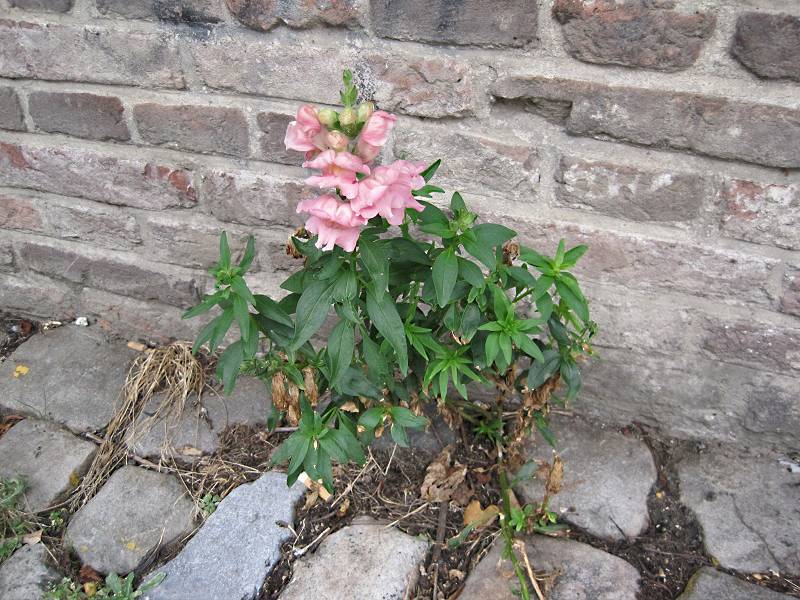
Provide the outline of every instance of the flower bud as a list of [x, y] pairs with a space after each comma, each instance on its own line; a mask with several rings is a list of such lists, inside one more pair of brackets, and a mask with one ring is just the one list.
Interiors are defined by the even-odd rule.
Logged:
[[359, 105], [357, 114], [358, 122], [363, 123], [367, 121], [374, 111], [376, 106], [371, 102], [365, 102]]
[[329, 128], [332, 128], [336, 123], [338, 117], [338, 113], [334, 110], [329, 108], [325, 108], [318, 111], [317, 116], [320, 123]]
[[349, 128], [356, 124], [358, 117], [357, 111], [352, 108], [345, 108], [339, 115], [339, 124], [345, 129]]
[[337, 131], [332, 131], [327, 134], [326, 142], [329, 148], [339, 152], [346, 150], [348, 146], [349, 142], [349, 138], [341, 132]]

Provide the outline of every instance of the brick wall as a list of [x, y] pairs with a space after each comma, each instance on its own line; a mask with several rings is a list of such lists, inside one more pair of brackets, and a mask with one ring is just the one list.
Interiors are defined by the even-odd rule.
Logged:
[[179, 315], [209, 285], [203, 270], [215, 259], [218, 230], [225, 228], [238, 240], [252, 230], [259, 237], [258, 286], [271, 291], [292, 266], [280, 248], [289, 230], [299, 222], [293, 207], [304, 192], [299, 158], [281, 148], [283, 129], [300, 101], [336, 103], [340, 70], [351, 65], [361, 85], [381, 106], [402, 116], [388, 154], [426, 159], [449, 155], [440, 176], [486, 215], [515, 227], [532, 243], [552, 247], [559, 237], [591, 245], [581, 270], [601, 332], [579, 409], [621, 422], [640, 420], [681, 436], [796, 444], [800, 423], [800, 8], [794, 0], [593, 0], [339, 0], [291, 2], [272, 0], [0, 0], [0, 306], [40, 316], [94, 315], [119, 332], [151, 339], [192, 334]]

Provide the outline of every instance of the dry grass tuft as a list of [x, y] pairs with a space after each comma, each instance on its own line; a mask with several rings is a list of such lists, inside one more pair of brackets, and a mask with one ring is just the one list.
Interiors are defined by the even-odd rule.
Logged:
[[[195, 395], [200, 398], [209, 384], [209, 361], [205, 355], [193, 356], [190, 344], [183, 342], [176, 342], [169, 345], [147, 350], [136, 358], [129, 371], [121, 394], [116, 414], [107, 428], [98, 452], [87, 473], [71, 497], [69, 508], [73, 513], [93, 497], [117, 467], [128, 459], [127, 445], [146, 433], [159, 419], [179, 419], [189, 397]], [[151, 416], [142, 423], [136, 423], [144, 407], [148, 405], [156, 394], [165, 390], [163, 398]]]

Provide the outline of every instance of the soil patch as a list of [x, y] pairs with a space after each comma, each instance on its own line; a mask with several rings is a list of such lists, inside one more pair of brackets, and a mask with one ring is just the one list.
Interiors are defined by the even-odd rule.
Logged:
[[0, 362], [8, 356], [22, 343], [39, 330], [39, 325], [37, 322], [15, 316], [0, 310]]

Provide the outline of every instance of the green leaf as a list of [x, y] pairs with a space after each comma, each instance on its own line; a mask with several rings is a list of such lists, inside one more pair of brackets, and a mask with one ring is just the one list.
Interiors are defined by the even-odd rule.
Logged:
[[233, 298], [233, 305], [234, 315], [239, 326], [241, 337], [246, 344], [249, 339], [250, 333], [250, 317], [247, 303], [241, 296], [235, 295]]
[[558, 245], [556, 255], [554, 261], [557, 268], [561, 267], [563, 263], [565, 255], [565, 243], [564, 239], [560, 239]]
[[584, 323], [588, 323], [589, 319], [589, 314], [588, 307], [585, 301], [578, 297], [570, 287], [560, 278], [555, 281], [558, 294], [566, 303], [569, 307]]
[[218, 304], [222, 297], [222, 291], [209, 295], [207, 295], [199, 304], [194, 307], [187, 310], [182, 316], [183, 319], [193, 318], [194, 317], [205, 313]]
[[252, 293], [249, 289], [245, 281], [242, 277], [237, 276], [232, 279], [231, 283], [231, 287], [236, 294], [249, 303], [252, 304], [255, 302], [254, 297]]
[[218, 325], [222, 315], [219, 315], [205, 326], [200, 332], [194, 342], [191, 353], [196, 354], [203, 344], [211, 339]]
[[424, 224], [437, 223], [445, 225], [449, 225], [449, 220], [443, 211], [431, 203], [423, 202], [425, 206], [424, 210], [419, 214], [420, 223]]
[[534, 288], [536, 284], [536, 279], [528, 270], [523, 267], [517, 266], [511, 266], [506, 268], [508, 273], [517, 283], [521, 284], [521, 287]]
[[230, 268], [231, 264], [231, 253], [230, 248], [228, 242], [227, 235], [226, 231], [222, 231], [220, 238], [220, 267], [226, 270]]
[[394, 442], [400, 446], [405, 448], [409, 447], [409, 442], [407, 434], [404, 427], [394, 423], [391, 428], [391, 436]]
[[330, 382], [335, 387], [342, 373], [351, 365], [352, 361], [355, 343], [353, 325], [347, 321], [341, 320], [333, 329], [328, 339], [327, 350], [327, 354], [330, 371]]
[[478, 329], [482, 316], [479, 307], [473, 303], [469, 303], [464, 309], [461, 320], [461, 334], [464, 339], [469, 340], [474, 336]]
[[161, 584], [166, 577], [166, 572], [159, 572], [154, 576], [140, 586], [137, 591], [143, 592], [147, 592], [151, 590]]
[[304, 344], [317, 332], [324, 322], [330, 310], [334, 286], [330, 281], [314, 281], [303, 292], [298, 302], [296, 316], [295, 333], [289, 348], [292, 352]]
[[311, 440], [308, 436], [299, 437], [293, 452], [287, 471], [291, 473], [296, 471], [302, 467], [310, 446], [311, 444]]
[[510, 315], [513, 308], [507, 295], [499, 286], [492, 285], [491, 290], [493, 298], [493, 309], [498, 321], [503, 321]]
[[427, 426], [428, 423], [428, 419], [422, 416], [418, 416], [408, 409], [403, 407], [392, 407], [391, 414], [393, 422], [404, 427], [409, 427], [415, 429], [421, 429]]
[[452, 249], [447, 249], [438, 256], [433, 265], [432, 271], [433, 281], [436, 292], [437, 302], [440, 307], [446, 306], [450, 300], [457, 279], [459, 268], [459, 264], [454, 252]]
[[468, 282], [473, 287], [479, 289], [483, 289], [485, 285], [485, 280], [484, 275], [479, 266], [472, 262], [459, 256], [458, 261], [459, 271], [461, 278]]
[[544, 358], [541, 350], [535, 342], [526, 334], [522, 333], [514, 334], [513, 340], [516, 346], [526, 354], [538, 361], [543, 362]]
[[359, 243], [360, 258], [362, 263], [373, 282], [373, 288], [379, 296], [385, 292], [388, 286], [389, 270], [389, 263], [388, 258], [382, 246], [378, 241], [374, 242], [362, 239]]
[[401, 372], [405, 376], [408, 372], [408, 356], [404, 326], [400, 318], [395, 304], [389, 296], [384, 293], [379, 299], [370, 287], [367, 291], [366, 304], [367, 312], [372, 322], [384, 338], [388, 341], [395, 351]]
[[276, 322], [289, 327], [294, 327], [294, 323], [289, 315], [279, 304], [269, 297], [264, 295], [254, 295], [254, 300], [253, 304], [257, 312]]
[[356, 296], [358, 289], [356, 276], [354, 272], [350, 270], [346, 270], [340, 272], [336, 280], [333, 292], [333, 298], [338, 302], [344, 302], [352, 299]]
[[424, 170], [419, 174], [422, 176], [426, 183], [431, 179], [438, 169], [441, 164], [441, 159], [438, 159], [432, 163]]
[[542, 275], [537, 281], [533, 291], [533, 295], [535, 299], [537, 299], [548, 291], [552, 286], [555, 281], [553, 277]]
[[241, 340], [228, 346], [219, 359], [217, 367], [217, 376], [222, 380], [224, 388], [224, 393], [229, 395], [233, 391], [244, 356], [244, 351]]
[[221, 344], [227, 333], [233, 321], [234, 317], [233, 307], [226, 309], [218, 318], [215, 330], [209, 342], [210, 351], [214, 352], [219, 345]]
[[576, 364], [573, 360], [561, 361], [560, 368], [561, 375], [567, 386], [567, 401], [573, 401], [577, 396], [582, 386], [582, 380], [580, 371]]
[[537, 412], [535, 415], [534, 421], [538, 431], [539, 431], [545, 440], [551, 447], [555, 449], [557, 445], [555, 436], [549, 426], [546, 419], [541, 412]]
[[470, 240], [462, 237], [461, 242], [464, 248], [467, 252], [486, 266], [492, 271], [496, 265], [496, 255], [491, 247], [477, 240]]
[[554, 349], [548, 348], [543, 351], [543, 360], [531, 363], [527, 376], [527, 386], [530, 390], [534, 390], [538, 388], [554, 374], [558, 369], [560, 361], [560, 354]]
[[250, 235], [247, 241], [245, 251], [239, 263], [239, 267], [243, 273], [247, 271], [251, 265], [254, 259], [255, 255], [255, 245], [254, 236]]
[[520, 251], [520, 258], [525, 262], [535, 267], [540, 271], [545, 272], [545, 271], [550, 272], [553, 266], [552, 261], [530, 248], [523, 246]]
[[391, 264], [398, 263], [414, 263], [424, 265], [431, 265], [430, 259], [424, 251], [424, 246], [417, 242], [398, 237], [389, 240], [392, 259]]
[[483, 223], [474, 226], [472, 230], [480, 243], [493, 247], [500, 246], [517, 235], [516, 232], [502, 225], [491, 223]]
[[455, 213], [459, 211], [465, 211], [466, 207], [465, 203], [462, 197], [459, 192], [454, 192], [451, 198], [450, 209]]
[[498, 354], [500, 349], [499, 344], [500, 334], [496, 332], [492, 332], [486, 339], [485, 348], [486, 365], [491, 365], [494, 361]]
[[444, 193], [444, 189], [438, 186], [430, 185], [424, 185], [423, 187], [412, 191], [412, 195], [416, 197], [431, 198], [433, 193]]
[[381, 390], [365, 376], [363, 370], [359, 368], [350, 367], [345, 369], [338, 382], [338, 388], [342, 394], [350, 396], [362, 396], [370, 398], [381, 398]]
[[572, 248], [565, 253], [563, 261], [562, 266], [568, 268], [574, 266], [577, 262], [585, 253], [588, 249], [588, 246], [584, 245], [579, 245]]
[[368, 430], [373, 430], [382, 423], [384, 415], [384, 409], [381, 405], [367, 410], [359, 417], [358, 423]]
[[281, 283], [280, 288], [294, 293], [301, 294], [304, 290], [303, 282], [305, 278], [306, 272], [305, 270], [300, 270], [294, 273]]

